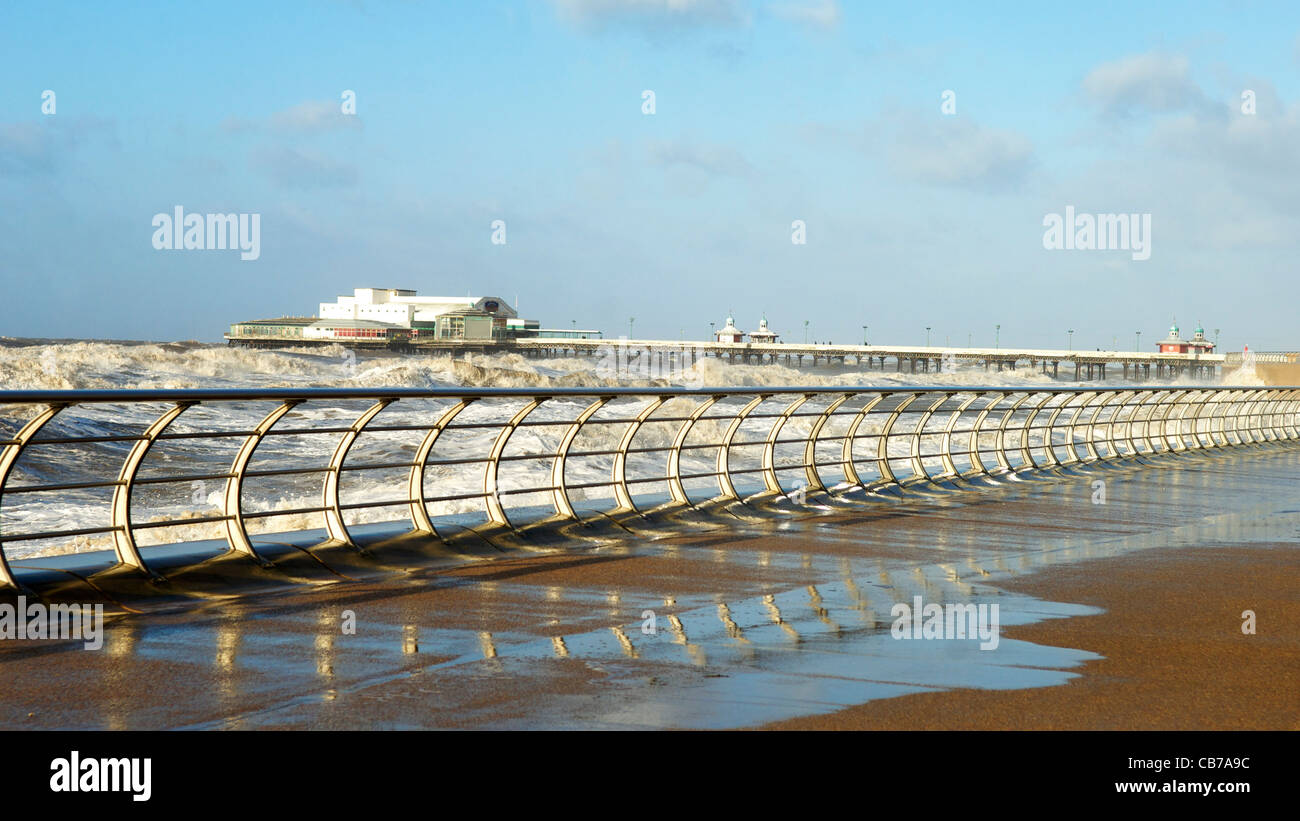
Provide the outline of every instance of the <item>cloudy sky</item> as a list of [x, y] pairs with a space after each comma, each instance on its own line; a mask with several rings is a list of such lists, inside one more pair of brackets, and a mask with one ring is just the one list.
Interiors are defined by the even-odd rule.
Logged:
[[[1230, 349], [1300, 349], [1300, 12], [1294, 3], [854, 3], [831, 0], [537, 0], [454, 2], [318, 2], [189, 4], [7, 3], [0, 46], [0, 336], [218, 340], [233, 320], [314, 312], [319, 302], [359, 286], [418, 288], [423, 294], [500, 294], [546, 326], [586, 326], [639, 337], [701, 338], [733, 308], [741, 327], [755, 327], [761, 313], [786, 337], [853, 342], [868, 324], [873, 343], [922, 344], [929, 325], [936, 343], [992, 345], [996, 323], [1004, 346], [1064, 347], [1071, 327], [1076, 348], [1151, 346], [1175, 317], [1186, 331], [1200, 319]], [[260, 214], [261, 256], [245, 261], [234, 250], [155, 250], [152, 219], [179, 206], [187, 212]], [[1044, 216], [1075, 212], [1151, 214], [1150, 259], [1121, 250], [1045, 250]], [[493, 220], [506, 222], [506, 244], [493, 244]], [[343, 114], [344, 91], [355, 92], [355, 115]], [[805, 225], [806, 244], [791, 242], [796, 219]]]

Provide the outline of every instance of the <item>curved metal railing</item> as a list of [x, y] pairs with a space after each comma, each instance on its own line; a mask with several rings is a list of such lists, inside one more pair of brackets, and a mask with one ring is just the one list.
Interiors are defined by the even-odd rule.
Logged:
[[17, 585], [8, 560], [43, 549], [111, 544], [121, 564], [152, 577], [140, 545], [188, 541], [181, 533], [223, 538], [228, 550], [261, 562], [255, 542], [259, 532], [324, 528], [331, 543], [356, 546], [350, 529], [361, 521], [409, 520], [412, 531], [439, 537], [439, 517], [478, 511], [487, 526], [516, 529], [525, 517], [580, 521], [584, 516], [639, 515], [649, 507], [687, 507], [710, 501], [744, 503], [787, 496], [850, 500], [852, 495], [926, 483], [953, 487], [965, 482], [1140, 457], [1300, 439], [1300, 388], [797, 388], [753, 387], [718, 389], [335, 389], [0, 392], [0, 587]]

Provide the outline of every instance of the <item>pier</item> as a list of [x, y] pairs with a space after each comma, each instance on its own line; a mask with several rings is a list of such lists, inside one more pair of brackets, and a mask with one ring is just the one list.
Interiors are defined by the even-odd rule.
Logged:
[[709, 357], [735, 364], [777, 364], [794, 368], [838, 366], [866, 372], [931, 373], [977, 368], [992, 372], [1027, 368], [1048, 378], [1095, 382], [1106, 378], [1143, 381], [1188, 377], [1210, 379], [1224, 372], [1226, 355], [1037, 349], [766, 343], [734, 343], [662, 340], [593, 339], [516, 337], [487, 340], [284, 340], [226, 334], [227, 344], [253, 348], [324, 347], [337, 345], [362, 350], [417, 354], [516, 353], [532, 358], [593, 357], [646, 356], [639, 366], [665, 373]]
[[1028, 368], [1054, 379], [1064, 376], [1075, 381], [1105, 380], [1107, 376], [1135, 381], [1181, 377], [1212, 378], [1222, 371], [1225, 356], [1217, 354], [1193, 354], [1035, 349], [926, 347], [768, 343], [734, 343], [678, 342], [658, 340], [574, 340], [521, 338], [510, 343], [516, 351], [535, 357], [594, 356], [616, 355], [620, 348], [642, 351], [658, 362], [657, 367], [672, 368], [674, 363], [712, 357], [742, 364], [779, 364], [795, 368], [839, 365], [865, 371], [892, 371], [898, 373], [940, 373], [961, 367], [997, 371]]

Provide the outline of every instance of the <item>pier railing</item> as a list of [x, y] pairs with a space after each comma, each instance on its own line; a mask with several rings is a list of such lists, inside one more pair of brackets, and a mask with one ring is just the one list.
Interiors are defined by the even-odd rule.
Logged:
[[692, 507], [708, 502], [747, 504], [845, 500], [917, 485], [952, 487], [1165, 453], [1185, 453], [1300, 439], [1300, 388], [799, 388], [762, 387], [715, 389], [331, 389], [0, 392], [0, 587], [17, 585], [9, 561], [43, 552], [111, 546], [120, 564], [151, 577], [141, 545], [221, 538], [227, 550], [259, 562], [258, 534], [324, 528], [329, 543], [355, 545], [350, 529], [362, 522], [407, 521], [412, 531], [438, 538], [442, 516], [475, 517], [484, 527], [516, 529], [528, 521], [636, 516], [654, 508]]
[[1224, 360], [1225, 364], [1230, 367], [1235, 367], [1247, 362], [1274, 364], [1292, 364], [1300, 362], [1300, 352], [1253, 352], [1230, 352], [1225, 355]]

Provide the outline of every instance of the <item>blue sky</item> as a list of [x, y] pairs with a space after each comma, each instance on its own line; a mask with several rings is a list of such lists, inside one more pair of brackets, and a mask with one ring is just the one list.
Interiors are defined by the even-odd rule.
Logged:
[[[17, 3], [6, 5], [0, 42], [0, 335], [218, 340], [232, 320], [303, 313], [356, 286], [411, 287], [430, 294], [501, 294], [547, 326], [584, 325], [641, 337], [700, 338], [731, 309], [747, 329], [765, 312], [775, 330], [800, 341], [806, 319], [816, 340], [860, 341], [864, 323], [877, 343], [921, 344], [930, 325], [937, 343], [989, 345], [1000, 323], [1002, 345], [1063, 347], [1070, 327], [1077, 347], [1130, 347], [1139, 328], [1147, 348], [1171, 323], [1221, 329], [1224, 348], [1296, 349], [1300, 259], [1300, 14], [1292, 3], [873, 4], [825, 0], [543, 0], [467, 3], [350, 2], [184, 4]], [[260, 213], [261, 257], [243, 262], [236, 251], [154, 250], [152, 217], [181, 205], [187, 212]], [[1151, 258], [1136, 261], [1124, 250], [1045, 250], [1043, 216], [1069, 207], [1085, 213], [1151, 213]], [[491, 244], [491, 223], [506, 220], [507, 244]], [[356, 92], [356, 116], [340, 113], [343, 90]], [[792, 221], [807, 224], [807, 244], [791, 244]], [[56, 92], [56, 113], [42, 114], [43, 90]], [[655, 91], [655, 114], [642, 114], [642, 91]], [[956, 114], [941, 111], [944, 90], [956, 93]], [[1255, 92], [1255, 114], [1241, 112], [1244, 89]]]

